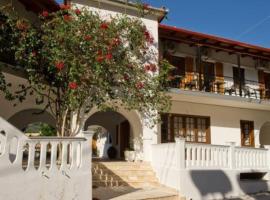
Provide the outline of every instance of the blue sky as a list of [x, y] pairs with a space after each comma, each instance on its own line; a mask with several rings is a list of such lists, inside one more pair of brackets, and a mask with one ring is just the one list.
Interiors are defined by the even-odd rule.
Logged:
[[157, 7], [166, 6], [170, 11], [168, 16], [168, 20], [164, 20], [163, 23], [166, 24], [184, 28], [199, 32], [211, 34], [235, 40], [239, 40], [245, 42], [266, 47], [270, 47], [270, 0], [146, 0], [146, 2], [153, 6]]
[[270, 48], [270, 0], [144, 0], [144, 2], [156, 7], [166, 6], [170, 11], [168, 17], [168, 19], [163, 21], [164, 24], [180, 27], [200, 32], [216, 35], [227, 38]]

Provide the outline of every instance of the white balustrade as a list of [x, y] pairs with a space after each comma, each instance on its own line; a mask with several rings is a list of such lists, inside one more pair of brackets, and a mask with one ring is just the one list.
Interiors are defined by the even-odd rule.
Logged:
[[[73, 198], [85, 200], [92, 196], [91, 154], [92, 155], [91, 147], [92, 131], [84, 132], [83, 137], [42, 137], [28, 138], [20, 131], [7, 122], [7, 121], [0, 117], [0, 169], [4, 177], [0, 179], [1, 199], [40, 199], [40, 198], [49, 200], [60, 199], [69, 199]], [[25, 184], [29, 188], [23, 193], [21, 189]]]
[[179, 169], [224, 169], [251, 170], [270, 169], [270, 146], [265, 148], [258, 148], [236, 147], [234, 142], [229, 145], [215, 145], [195, 143], [190, 143], [186, 142], [182, 139], [176, 138], [176, 142], [163, 144], [153, 145], [152, 151], [153, 155], [152, 158], [152, 162], [157, 165], [158, 164], [164, 166], [169, 165]]
[[269, 167], [267, 162], [268, 150], [269, 149], [251, 148], [235, 147], [235, 167], [238, 169], [265, 169]]
[[228, 168], [229, 166], [228, 159], [229, 161], [229, 146], [213, 145], [198, 144], [192, 143], [186, 143], [185, 148], [186, 159], [185, 160], [186, 164], [186, 168]]

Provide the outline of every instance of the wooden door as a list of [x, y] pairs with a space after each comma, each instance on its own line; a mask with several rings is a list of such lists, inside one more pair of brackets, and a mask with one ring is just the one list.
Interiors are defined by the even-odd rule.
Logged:
[[206, 92], [210, 92], [213, 91], [213, 84], [215, 80], [215, 67], [214, 63], [207, 62], [203, 62], [202, 64], [202, 68], [201, 72], [203, 73], [203, 88]]
[[252, 121], [248, 121], [242, 120], [240, 121], [241, 131], [241, 142], [242, 146], [253, 147], [254, 147], [254, 122]]
[[127, 120], [123, 122], [120, 125], [120, 142], [119, 140], [120, 146], [120, 157], [123, 158], [124, 158], [124, 151], [128, 148], [130, 147], [129, 141], [130, 137], [130, 125], [128, 121]]

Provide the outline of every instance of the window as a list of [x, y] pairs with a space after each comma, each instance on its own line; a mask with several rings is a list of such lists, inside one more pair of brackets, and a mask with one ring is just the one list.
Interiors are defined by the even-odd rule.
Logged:
[[245, 70], [243, 68], [233, 67], [233, 75], [234, 85], [237, 87], [241, 86], [240, 85], [240, 83], [242, 87], [243, 86], [245, 85]]
[[242, 120], [240, 121], [241, 131], [241, 142], [242, 146], [254, 147], [254, 122], [252, 121], [246, 121]]
[[186, 141], [191, 142], [206, 143], [210, 143], [210, 118], [208, 117], [194, 116], [183, 115], [173, 114], [162, 114], [161, 117], [162, 122], [161, 129], [162, 142], [164, 143], [169, 142], [173, 142], [175, 136], [181, 136], [186, 138]]

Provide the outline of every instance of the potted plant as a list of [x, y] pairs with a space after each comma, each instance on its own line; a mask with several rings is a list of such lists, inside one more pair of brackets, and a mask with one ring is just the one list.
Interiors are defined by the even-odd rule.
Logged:
[[129, 162], [134, 162], [136, 157], [136, 154], [134, 149], [132, 148], [127, 148], [124, 152], [125, 160]]

